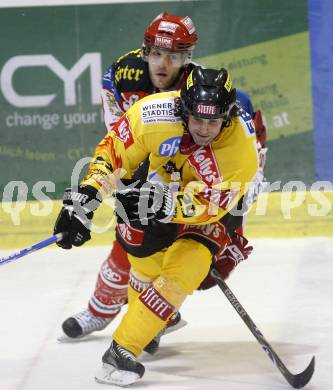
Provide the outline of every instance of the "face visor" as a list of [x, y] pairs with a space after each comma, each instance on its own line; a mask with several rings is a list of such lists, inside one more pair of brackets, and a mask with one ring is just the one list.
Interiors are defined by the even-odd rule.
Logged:
[[172, 66], [170, 67], [179, 68], [185, 65], [188, 61], [190, 57], [191, 53], [187, 51], [178, 52], [165, 49], [162, 49], [158, 47], [151, 47], [147, 56], [148, 63], [157, 66], [161, 66], [166, 64]]

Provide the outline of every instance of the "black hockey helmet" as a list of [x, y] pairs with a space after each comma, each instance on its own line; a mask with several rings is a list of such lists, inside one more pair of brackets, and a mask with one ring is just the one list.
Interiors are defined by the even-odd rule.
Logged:
[[236, 102], [236, 89], [232, 87], [232, 83], [231, 78], [227, 70], [223, 68], [219, 70], [211, 69], [204, 69], [198, 65], [190, 74], [181, 90], [181, 95], [180, 93], [183, 108], [187, 114], [207, 119], [225, 118], [226, 120], [230, 120], [230, 113]]

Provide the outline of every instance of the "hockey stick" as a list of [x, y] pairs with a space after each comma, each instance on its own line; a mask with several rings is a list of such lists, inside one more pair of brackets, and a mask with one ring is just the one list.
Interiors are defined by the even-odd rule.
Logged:
[[252, 320], [220, 275], [216, 269], [212, 268], [210, 274], [244, 322], [258, 341], [263, 349], [282, 374], [289, 384], [293, 387], [298, 389], [304, 387], [310, 380], [314, 372], [315, 364], [315, 357], [313, 356], [310, 363], [305, 370], [298, 374], [294, 375], [289, 371], [259, 330]]
[[0, 259], [0, 265], [3, 265], [18, 259], [34, 251], [36, 251], [54, 243], [59, 241], [64, 237], [64, 233], [59, 233], [57, 234], [52, 236], [27, 248], [20, 250], [20, 251]]

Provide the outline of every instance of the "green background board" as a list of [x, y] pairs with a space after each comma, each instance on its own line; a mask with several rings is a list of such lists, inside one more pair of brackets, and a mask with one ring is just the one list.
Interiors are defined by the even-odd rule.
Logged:
[[290, 180], [300, 180], [306, 183], [312, 183], [314, 175], [312, 132], [312, 119], [311, 78], [309, 60], [309, 37], [308, 32], [303, 32], [229, 51], [200, 58], [199, 62], [208, 67], [225, 67], [234, 75], [233, 80], [236, 87], [250, 94], [254, 107], [262, 110], [268, 133], [268, 154], [266, 175], [269, 181], [281, 180], [283, 182]]
[[[0, 67], [3, 76], [4, 65], [15, 56], [50, 55], [68, 71], [87, 53], [93, 53], [95, 66], [99, 65], [101, 74], [118, 56], [141, 45], [143, 32], [147, 25], [157, 14], [166, 9], [171, 13], [190, 15], [196, 26], [200, 38], [195, 55], [196, 59], [206, 65], [229, 66], [236, 86], [251, 94], [256, 107], [262, 109], [268, 124], [269, 138], [268, 181], [301, 179], [309, 184], [313, 179], [313, 163], [309, 49], [306, 0], [290, 1], [261, 0], [233, 1], [209, 1], [127, 4], [80, 6], [13, 8], [0, 10], [0, 34], [1, 38]], [[75, 85], [75, 105], [65, 105], [64, 83], [51, 69], [44, 66], [18, 67], [12, 78], [13, 89], [20, 95], [56, 94], [54, 100], [45, 107], [15, 107], [4, 95], [8, 78], [2, 76], [0, 88], [0, 156], [1, 166], [0, 175], [1, 191], [10, 180], [22, 180], [26, 182], [32, 199], [32, 186], [40, 180], [54, 181], [56, 191], [47, 195], [58, 197], [70, 180], [70, 175], [77, 159], [92, 154], [95, 144], [105, 135], [98, 101], [92, 102], [92, 86], [99, 88], [98, 72], [94, 73], [92, 82], [88, 68], [77, 79]], [[54, 114], [59, 122], [50, 129], [43, 129], [43, 125], [32, 125], [14, 124], [14, 115], [23, 121], [37, 114], [39, 119]], [[71, 127], [69, 123], [71, 117], [82, 122]]]

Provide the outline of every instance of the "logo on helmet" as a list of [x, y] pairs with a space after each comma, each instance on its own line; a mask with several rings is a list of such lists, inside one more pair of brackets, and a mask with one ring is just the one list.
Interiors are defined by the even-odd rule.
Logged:
[[192, 70], [187, 79], [186, 84], [187, 89], [191, 88], [193, 85], [193, 70]]
[[178, 26], [176, 23], [169, 22], [165, 21], [161, 21], [158, 28], [158, 31], [162, 32], [175, 33], [176, 30]]
[[197, 104], [195, 107], [195, 112], [198, 114], [212, 115], [216, 115], [218, 110], [217, 111], [217, 106], [213, 105]]
[[172, 48], [173, 40], [172, 38], [169, 38], [156, 35], [155, 40], [155, 46], [161, 47], [164, 48], [170, 49]]
[[224, 85], [225, 89], [229, 92], [230, 92], [232, 85], [232, 81], [230, 75], [229, 73], [226, 81]]
[[193, 34], [196, 30], [195, 31], [195, 27], [192, 20], [187, 16], [186, 16], [182, 21], [189, 33], [189, 34]]

